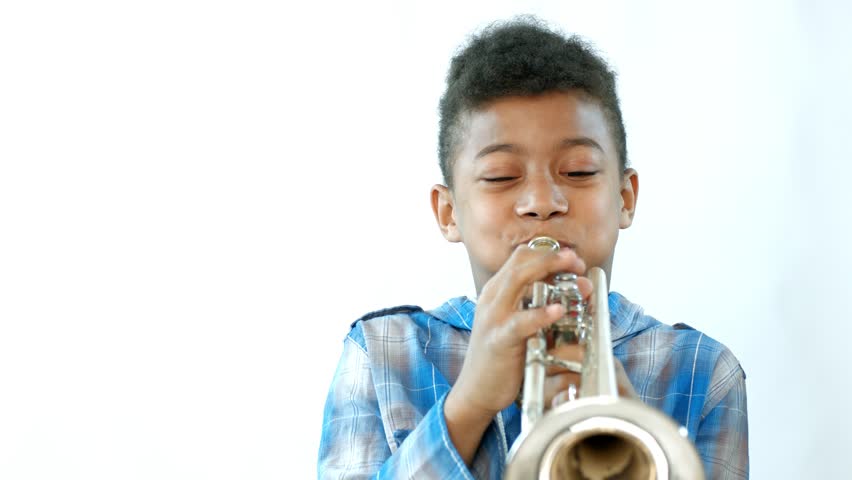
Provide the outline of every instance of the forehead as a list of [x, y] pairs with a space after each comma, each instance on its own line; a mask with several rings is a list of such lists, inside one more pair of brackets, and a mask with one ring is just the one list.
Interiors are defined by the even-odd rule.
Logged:
[[535, 96], [514, 96], [497, 99], [477, 109], [468, 111], [465, 116], [459, 160], [472, 160], [481, 149], [493, 144], [510, 143], [525, 151], [544, 152], [556, 148], [566, 140], [588, 138], [600, 145], [606, 157], [617, 158], [616, 151], [605, 113], [598, 102], [581, 91], [549, 93]]

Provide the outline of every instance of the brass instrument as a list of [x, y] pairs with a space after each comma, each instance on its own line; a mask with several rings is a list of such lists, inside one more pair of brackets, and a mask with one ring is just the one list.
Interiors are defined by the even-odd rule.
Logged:
[[[584, 303], [576, 284], [576, 274], [557, 274], [552, 285], [545, 282], [535, 282], [532, 288], [532, 298], [526, 308], [537, 308], [552, 303], [562, 303], [566, 309], [566, 315], [550, 327], [529, 338], [527, 342], [526, 365], [522, 398], [522, 432], [509, 451], [505, 479], [588, 479], [593, 480], [616, 479], [704, 479], [703, 467], [695, 447], [686, 435], [686, 429], [662, 412], [635, 399], [625, 398], [618, 395], [610, 329], [606, 275], [600, 268], [591, 268], [588, 273], [593, 289], [590, 300]], [[543, 404], [545, 371], [548, 365], [559, 365], [581, 374], [579, 398], [566, 401], [545, 413]], [[557, 342], [578, 342], [586, 345], [583, 364], [559, 360], [547, 354], [547, 337], [549, 333]], [[559, 242], [548, 237], [539, 237], [528, 243], [531, 248], [559, 250]]]

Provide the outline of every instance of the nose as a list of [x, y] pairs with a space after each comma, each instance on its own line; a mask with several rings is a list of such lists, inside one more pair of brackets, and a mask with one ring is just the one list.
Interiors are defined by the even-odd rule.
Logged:
[[543, 175], [536, 178], [531, 178], [527, 181], [523, 191], [516, 205], [516, 213], [520, 216], [539, 219], [546, 220], [552, 217], [565, 214], [568, 210], [568, 202], [566, 197], [562, 191], [550, 175]]

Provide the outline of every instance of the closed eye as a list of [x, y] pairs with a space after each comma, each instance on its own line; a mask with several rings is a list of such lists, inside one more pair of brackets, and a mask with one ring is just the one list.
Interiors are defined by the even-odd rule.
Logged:
[[586, 177], [591, 176], [596, 174], [598, 172], [592, 171], [593, 172], [580, 171], [577, 171], [573, 172], [567, 172], [562, 174], [562, 175], [570, 177]]
[[501, 182], [505, 182], [509, 181], [514, 180], [519, 177], [493, 177], [489, 178], [483, 178], [484, 181], [489, 182], [497, 183]]

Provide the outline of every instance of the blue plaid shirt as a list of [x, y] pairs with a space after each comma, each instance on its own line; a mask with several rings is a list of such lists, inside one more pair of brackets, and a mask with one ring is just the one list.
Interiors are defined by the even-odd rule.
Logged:
[[[445, 399], [462, 368], [474, 317], [475, 303], [461, 296], [432, 311], [406, 306], [374, 312], [356, 321], [344, 341], [343, 354], [332, 382], [325, 407], [318, 466], [318, 478], [432, 478], [441, 479], [502, 478], [508, 449], [520, 433], [521, 411], [513, 404], [498, 414], [485, 432], [471, 465], [467, 466], [451, 442], [443, 413]], [[708, 479], [748, 478], [747, 420], [745, 374], [734, 355], [720, 343], [684, 324], [666, 325], [643, 313], [642, 308], [614, 292], [609, 295], [614, 355], [623, 363], [628, 377], [642, 401], [669, 414], [687, 429], [704, 463]]]

